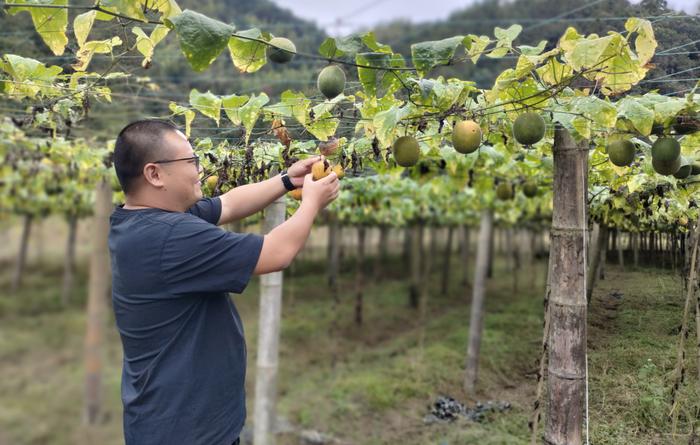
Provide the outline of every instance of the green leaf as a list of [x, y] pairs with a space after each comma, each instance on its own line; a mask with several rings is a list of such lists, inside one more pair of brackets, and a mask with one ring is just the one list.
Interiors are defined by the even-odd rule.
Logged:
[[497, 58], [501, 58], [508, 54], [509, 50], [509, 48], [505, 47], [497, 47], [485, 56], [487, 57], [496, 59]]
[[418, 95], [413, 95], [413, 100], [423, 105], [434, 107], [444, 110], [448, 109], [462, 99], [466, 99], [464, 93], [466, 89], [467, 95], [472, 89], [471, 84], [457, 79], [451, 79], [446, 83], [441, 75], [436, 79], [421, 79], [417, 81], [412, 80], [418, 87], [420, 93], [420, 97], [415, 97]]
[[654, 112], [631, 97], [626, 97], [617, 103], [618, 116], [623, 117], [630, 120], [638, 132], [642, 135], [646, 136], [650, 134], [654, 120]]
[[504, 107], [506, 111], [516, 111], [520, 110], [525, 106], [543, 108], [547, 106], [549, 100], [546, 93], [539, 94], [541, 91], [539, 86], [532, 77], [521, 80], [514, 78], [514, 69], [507, 69], [497, 78], [493, 88], [485, 94], [489, 103], [497, 103], [499, 100], [507, 103]]
[[374, 32], [369, 31], [362, 35], [361, 39], [364, 45], [369, 49], [374, 52], [382, 52], [390, 54], [394, 52], [389, 45], [377, 42]]
[[77, 62], [70, 66], [77, 71], [85, 71], [91, 60], [94, 54], [108, 54], [112, 52], [113, 47], [122, 45], [122, 41], [120, 38], [115, 36], [110, 39], [95, 41], [91, 41], [87, 42], [77, 51], [76, 56]]
[[594, 96], [588, 96], [584, 97], [576, 97], [571, 103], [571, 111], [583, 114], [584, 116], [593, 121], [598, 125], [604, 128], [613, 128], [617, 119], [617, 109], [609, 102]]
[[334, 99], [327, 100], [316, 105], [312, 108], [316, 116], [329, 113], [333, 110], [338, 103], [346, 99], [345, 95], [341, 93], [341, 94], [333, 98]]
[[341, 57], [345, 54], [337, 48], [336, 42], [335, 38], [327, 37], [322, 43], [319, 47], [319, 53], [324, 57], [329, 58], [336, 58]]
[[[12, 15], [22, 11], [26, 11], [30, 13], [35, 29], [39, 34], [47, 45], [55, 55], [62, 55], [68, 42], [66, 34], [68, 19], [68, 13], [67, 9], [59, 8], [21, 7], [11, 7], [8, 12]], [[20, 3], [24, 3], [36, 5], [68, 6], [68, 0], [8, 0], [7, 4]]]
[[0, 83], [4, 84], [4, 92], [14, 98], [18, 100], [24, 97], [35, 98], [40, 92], [52, 94], [59, 90], [51, 86], [62, 71], [62, 68], [58, 66], [51, 66], [47, 67], [39, 61], [7, 53], [4, 57], [4, 62], [0, 61], [2, 70], [13, 80], [6, 82], [0, 79]]
[[228, 43], [228, 47], [234, 66], [244, 73], [251, 73], [256, 71], [266, 64], [267, 60], [266, 55], [267, 45], [261, 42], [238, 38], [235, 36], [240, 36], [262, 40], [266, 41], [270, 41], [270, 35], [266, 33], [264, 34], [257, 28], [240, 31], [230, 38]]
[[394, 106], [388, 110], [378, 113], [374, 116], [373, 123], [375, 129], [375, 133], [382, 147], [386, 147], [391, 146], [400, 129], [397, 124], [408, 114], [408, 107]]
[[430, 41], [422, 42], [411, 45], [411, 52], [414, 65], [421, 76], [425, 76], [431, 69], [437, 66], [448, 64], [454, 56], [455, 51], [465, 38], [462, 36], [456, 36], [437, 41]]
[[[339, 96], [316, 105], [312, 109], [314, 117], [313, 119], [305, 117], [304, 128], [318, 139], [325, 141], [335, 133], [340, 120], [332, 116], [331, 112], [339, 102], [347, 98], [341, 93]], [[296, 111], [298, 114], [301, 110], [297, 107]]]
[[543, 40], [539, 42], [537, 47], [530, 46], [524, 45], [517, 46], [517, 50], [518, 49], [522, 55], [531, 56], [535, 56], [541, 54], [544, 50], [547, 44], [547, 40]]
[[203, 71], [217, 58], [227, 45], [235, 29], [232, 25], [226, 24], [190, 10], [186, 10], [180, 14], [165, 20], [166, 25], [177, 32], [181, 49], [194, 71]]
[[572, 119], [572, 124], [575, 131], [574, 136], [579, 135], [580, 137], [576, 139], [590, 139], [591, 135], [591, 122], [590, 120], [580, 116], [577, 116]]
[[339, 121], [337, 118], [330, 118], [330, 114], [318, 116], [315, 120], [306, 123], [305, 129], [318, 139], [324, 141], [328, 140], [329, 137], [335, 134]]
[[197, 110], [204, 115], [214, 120], [219, 125], [222, 100], [220, 97], [208, 91], [205, 93], [200, 93], [196, 88], [190, 91], [189, 100], [190, 104]]
[[664, 98], [664, 100], [653, 105], [655, 116], [655, 122], [662, 123], [671, 121], [686, 105], [684, 101], [680, 98], [673, 98], [666, 96], [662, 96], [658, 95]]
[[[387, 69], [382, 69], [358, 67], [358, 76], [361, 83], [368, 95], [378, 95], [378, 87], [381, 85], [386, 85], [391, 89], [397, 89], [396, 83], [401, 83], [396, 79], [396, 75], [388, 69], [392, 68], [392, 54], [374, 52], [370, 53], [360, 53], [356, 55], [356, 64], [361, 65]], [[386, 77], [387, 81], [383, 82]]]
[[494, 27], [494, 35], [498, 42], [497, 46], [511, 48], [513, 42], [518, 36], [522, 30], [522, 26], [518, 24], [515, 24], [506, 29], [498, 27]]
[[224, 111], [231, 122], [235, 125], [241, 125], [240, 108], [249, 100], [249, 96], [245, 95], [240, 96], [235, 94], [224, 96], [220, 99], [222, 99], [222, 104]]
[[74, 29], [74, 33], [79, 47], [82, 47], [85, 43], [93, 25], [97, 11], [91, 10], [75, 17], [73, 25]]
[[191, 132], [191, 124], [194, 119], [195, 115], [194, 111], [185, 107], [179, 105], [174, 102], [169, 102], [169, 108], [175, 116], [181, 115], [185, 115], [185, 133], [188, 138]]
[[248, 143], [251, 133], [255, 125], [262, 110], [262, 107], [269, 102], [269, 97], [264, 93], [257, 96], [253, 95], [245, 105], [240, 108], [239, 113], [240, 119], [246, 130], [245, 143]]
[[347, 55], [352, 56], [364, 49], [363, 35], [358, 33], [342, 38], [326, 38], [319, 48], [319, 53], [323, 56], [329, 58], [338, 58]]
[[281, 95], [281, 99], [279, 103], [267, 106], [264, 110], [277, 115], [287, 117], [294, 117], [297, 121], [303, 125], [305, 125], [307, 120], [308, 112], [311, 102], [302, 92], [295, 92], [290, 90], [286, 90]]

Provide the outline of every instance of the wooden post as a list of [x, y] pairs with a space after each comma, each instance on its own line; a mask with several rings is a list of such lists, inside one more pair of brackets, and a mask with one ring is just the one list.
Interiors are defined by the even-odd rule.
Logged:
[[607, 239], [607, 226], [603, 223], [599, 224], [595, 222], [593, 230], [593, 243], [589, 252], [588, 258], [589, 262], [588, 266], [586, 289], [586, 298], [589, 305], [590, 303], [595, 286], [599, 270], [600, 270], [604, 255], [604, 245]]
[[[273, 432], [275, 419], [275, 415], [279, 349], [279, 343], [282, 303], [283, 272], [279, 271], [266, 274], [261, 276], [257, 358], [254, 409], [254, 434], [253, 441], [255, 445], [271, 445], [275, 443]], [[264, 233], [268, 233], [275, 227], [284, 222], [286, 214], [286, 197], [282, 196], [276, 200], [265, 209], [263, 228]]]
[[379, 229], [378, 251], [375, 257], [374, 268], [374, 281], [380, 281], [384, 274], [385, 270], [385, 266], [387, 262], [388, 258], [388, 246], [389, 226], [382, 225]]
[[444, 250], [444, 257], [442, 273], [441, 292], [443, 295], [447, 295], [449, 290], [449, 286], [451, 267], [452, 247], [453, 241], [454, 227], [450, 226], [448, 229], [447, 238]]
[[358, 326], [362, 324], [363, 320], [363, 300], [365, 275], [364, 272], [365, 248], [366, 230], [364, 226], [358, 226], [357, 229], [358, 240], [356, 258], [355, 293], [356, 297], [355, 302], [355, 322]]
[[69, 305], [70, 296], [73, 289], [76, 264], [75, 256], [75, 247], [77, 231], [78, 218], [74, 215], [70, 215], [68, 218], [68, 236], [66, 246], [66, 254], [64, 264], [64, 272], [61, 299], [61, 303], [65, 306]]
[[587, 317], [584, 238], [586, 231], [586, 197], [588, 149], [587, 141], [577, 144], [567, 130], [557, 126], [555, 133], [553, 152], [554, 160], [553, 210], [550, 251], [550, 279], [551, 291], [549, 303], [550, 325], [548, 344], [548, 388], [547, 419], [545, 431], [545, 443], [552, 445], [578, 445], [582, 444], [583, 406], [585, 389], [586, 357], [586, 321]]
[[460, 227], [461, 241], [460, 254], [461, 260], [462, 284], [465, 296], [467, 295], [467, 291], [470, 285], [468, 277], [468, 267], [470, 256], [470, 244], [469, 229], [467, 225], [463, 225]]
[[416, 223], [411, 227], [410, 242], [410, 269], [409, 298], [409, 305], [411, 308], [418, 309], [419, 305], [419, 296], [421, 255], [423, 239], [423, 230], [422, 225]]
[[11, 286], [11, 292], [14, 293], [19, 289], [26, 264], [28, 247], [33, 217], [30, 215], [25, 215], [24, 217], [22, 233], [19, 252], [13, 275]]
[[86, 332], [84, 346], [85, 386], [84, 421], [88, 426], [97, 423], [101, 407], [101, 397], [102, 341], [105, 322], [103, 315], [108, 298], [111, 281], [110, 260], [108, 250], [109, 220], [112, 209], [112, 188], [109, 180], [101, 180], [96, 187], [92, 233], [86, 323]]
[[464, 389], [469, 396], [474, 396], [478, 375], [478, 365], [480, 350], [481, 337], [483, 329], [484, 305], [488, 271], [490, 261], [493, 233], [493, 209], [487, 209], [482, 212], [477, 251], [476, 265], [474, 275], [474, 281], [470, 320]]

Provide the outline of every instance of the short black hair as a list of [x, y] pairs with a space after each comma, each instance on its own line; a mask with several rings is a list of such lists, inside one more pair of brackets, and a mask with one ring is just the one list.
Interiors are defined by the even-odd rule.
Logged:
[[176, 126], [166, 121], [154, 119], [145, 119], [132, 122], [121, 130], [116, 140], [114, 152], [114, 165], [118, 179], [125, 194], [133, 191], [134, 182], [142, 175], [145, 164], [156, 161], [164, 152], [165, 145], [163, 142], [165, 134], [179, 130]]

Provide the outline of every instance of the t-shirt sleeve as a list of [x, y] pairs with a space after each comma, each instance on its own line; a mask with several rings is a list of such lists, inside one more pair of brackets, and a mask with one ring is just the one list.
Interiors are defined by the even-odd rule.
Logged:
[[218, 196], [213, 198], [205, 198], [201, 199], [186, 212], [205, 220], [211, 224], [216, 225], [220, 219], [222, 208], [221, 200]]
[[208, 223], [201, 219], [184, 214], [182, 220], [172, 226], [169, 236], [165, 240], [161, 254], [161, 272], [169, 292], [173, 294], [204, 292], [227, 292], [242, 293], [251, 278], [262, 248], [263, 239], [262, 235], [232, 233]]

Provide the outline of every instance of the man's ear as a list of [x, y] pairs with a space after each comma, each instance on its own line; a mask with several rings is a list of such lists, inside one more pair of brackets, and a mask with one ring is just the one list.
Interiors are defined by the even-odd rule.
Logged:
[[148, 183], [155, 187], [159, 188], [164, 186], [162, 179], [162, 171], [157, 164], [153, 163], [147, 163], [144, 167], [143, 171], [143, 175], [147, 183]]

